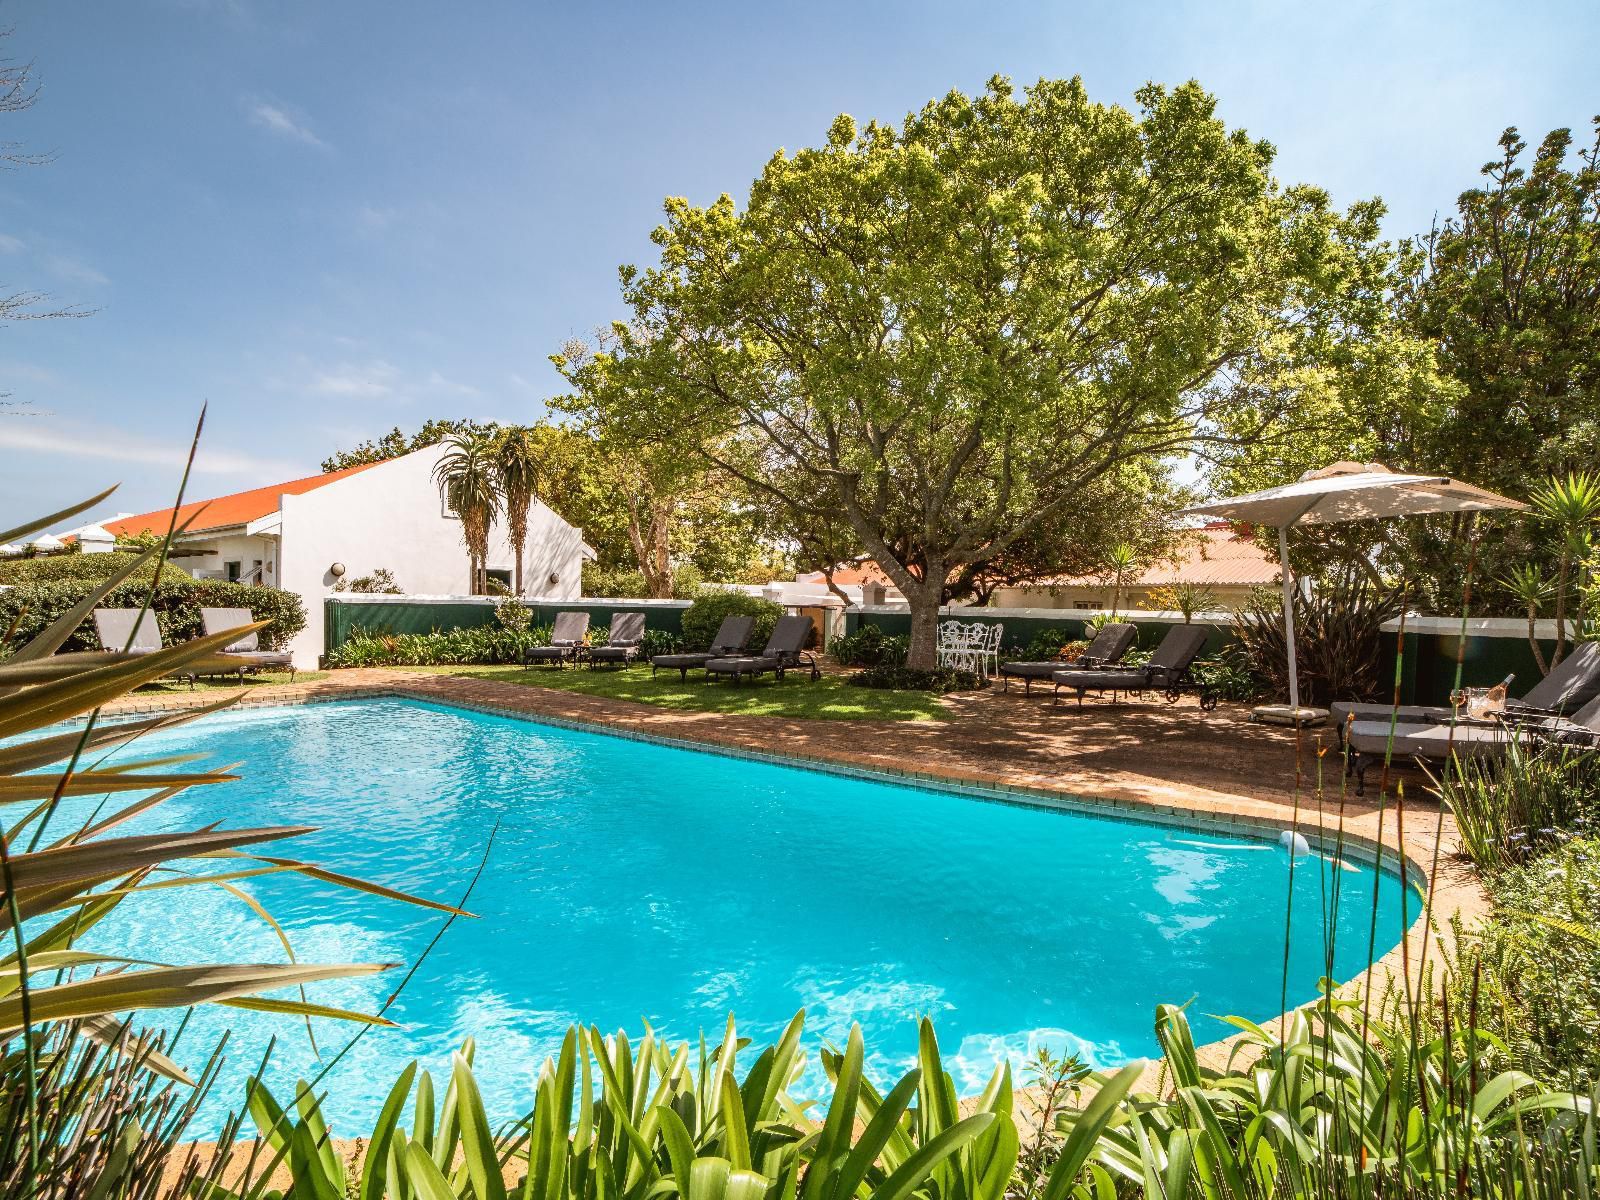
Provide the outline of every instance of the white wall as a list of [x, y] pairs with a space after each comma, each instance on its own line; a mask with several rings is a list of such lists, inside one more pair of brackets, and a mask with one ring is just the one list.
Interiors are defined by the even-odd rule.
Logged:
[[[437, 445], [394, 459], [306, 493], [282, 497], [281, 576], [278, 586], [299, 593], [307, 608], [307, 626], [290, 644], [298, 669], [313, 669], [324, 646], [324, 597], [332, 592], [336, 579], [329, 569], [334, 562], [344, 563], [347, 580], [387, 567], [405, 593], [436, 595], [467, 594], [470, 590], [469, 565], [458, 519], [446, 516], [432, 471], [447, 449]], [[579, 596], [583, 534], [539, 502], [529, 514], [523, 590], [529, 598], [571, 599]], [[491, 534], [488, 567], [509, 568], [515, 560], [502, 524], [498, 522]]]

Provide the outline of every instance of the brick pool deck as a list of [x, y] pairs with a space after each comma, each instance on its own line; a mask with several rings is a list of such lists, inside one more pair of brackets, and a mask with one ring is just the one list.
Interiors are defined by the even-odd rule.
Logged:
[[[835, 770], [870, 771], [925, 785], [951, 785], [1000, 798], [1261, 835], [1296, 827], [1315, 844], [1320, 829], [1331, 839], [1341, 824], [1352, 855], [1393, 865], [1402, 853], [1411, 872], [1430, 883], [1431, 918], [1446, 937], [1454, 916], [1471, 925], [1488, 911], [1488, 900], [1470, 867], [1455, 853], [1454, 824], [1411, 775], [1380, 804], [1376, 785], [1365, 800], [1344, 793], [1330, 731], [1294, 731], [1251, 723], [1242, 707], [1224, 704], [1205, 714], [1191, 698], [1170, 706], [1162, 702], [1052, 704], [1046, 695], [996, 690], [945, 699], [949, 719], [938, 721], [817, 720], [691, 712], [467, 675], [425, 674], [396, 668], [337, 671], [310, 683], [249, 685], [241, 704], [251, 707], [383, 696], [401, 696], [740, 754], [751, 754]], [[1372, 968], [1371, 984], [1378, 987], [1419, 978], [1421, 949], [1436, 961], [1439, 941], [1423, 917], [1412, 927], [1406, 940]], [[218, 692], [137, 693], [106, 710], [112, 714], [179, 710], [214, 702]], [[1237, 1038], [1203, 1047], [1202, 1058], [1220, 1068]], [[1365, 979], [1346, 982], [1343, 992], [1358, 993]], [[1153, 1070], [1146, 1084], [1159, 1086]]]

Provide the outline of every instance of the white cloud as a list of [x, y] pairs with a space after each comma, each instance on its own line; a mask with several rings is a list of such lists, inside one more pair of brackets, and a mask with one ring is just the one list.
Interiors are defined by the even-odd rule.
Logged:
[[294, 117], [282, 107], [262, 101], [257, 101], [250, 104], [248, 111], [251, 121], [258, 126], [280, 136], [319, 148], [327, 148], [326, 144], [301, 121]]
[[480, 389], [473, 385], [447, 376], [435, 369], [423, 375], [409, 374], [385, 359], [376, 358], [364, 361], [347, 360], [325, 365], [307, 364], [309, 381], [302, 386], [312, 394], [354, 400], [372, 400], [409, 401], [421, 397], [473, 398], [481, 395]]
[[29, 363], [14, 361], [0, 362], [0, 379], [11, 381], [22, 380], [36, 384], [53, 385], [59, 382], [59, 375], [52, 369]]
[[383, 232], [396, 221], [399, 215], [394, 208], [381, 208], [364, 204], [357, 212], [357, 224], [363, 232], [375, 234]]
[[400, 374], [397, 368], [383, 360], [375, 360], [365, 364], [340, 364], [314, 372], [309, 389], [316, 394], [357, 399], [376, 399], [393, 395]]
[[53, 254], [45, 257], [42, 262], [46, 268], [61, 279], [76, 284], [92, 286], [104, 286], [110, 283], [109, 278], [97, 269], [81, 260], [65, 255]]
[[25, 244], [21, 239], [11, 235], [0, 234], [0, 253], [10, 254], [19, 252], [25, 248]]
[[428, 376], [422, 386], [427, 390], [458, 396], [477, 396], [481, 394], [479, 389], [469, 384], [447, 378], [435, 369]]
[[[188, 445], [156, 443], [114, 429], [77, 430], [63, 427], [41, 427], [38, 423], [3, 421], [0, 425], [0, 448], [52, 455], [181, 468], [187, 457]], [[302, 466], [233, 451], [202, 447], [196, 455], [194, 470], [203, 474], [234, 475], [261, 479], [288, 478], [307, 473]]]

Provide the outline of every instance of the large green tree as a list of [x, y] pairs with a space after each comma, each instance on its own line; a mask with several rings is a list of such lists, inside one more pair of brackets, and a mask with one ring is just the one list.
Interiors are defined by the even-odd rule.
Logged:
[[[1219, 122], [1213, 98], [1195, 84], [1141, 89], [1136, 112], [1090, 101], [1080, 81], [1042, 81], [1020, 95], [999, 78], [978, 98], [953, 92], [892, 127], [837, 118], [823, 147], [772, 157], [742, 207], [726, 196], [705, 208], [669, 199], [657, 266], [621, 272], [631, 319], [616, 326], [617, 346], [579, 365], [556, 356], [571, 382], [639, 436], [693, 445], [715, 465], [814, 526], [841, 519], [911, 602], [911, 664], [933, 664], [938, 607], [953, 577], [1016, 553], [1089, 490], [1133, 467], [1155, 479], [1169, 458], [1224, 437], [1262, 436], [1280, 417], [1252, 394], [1263, 374], [1315, 359], [1341, 337], [1372, 257], [1373, 205], [1340, 216], [1317, 188], [1281, 188], [1270, 175], [1273, 148]], [[1254, 428], [1220, 430], [1219, 415], [1250, 394]], [[1121, 499], [1136, 508], [1150, 499], [1135, 489]]]
[[[1367, 340], [1374, 359], [1392, 361], [1375, 374], [1361, 357], [1321, 364], [1297, 382], [1300, 404], [1314, 417], [1301, 436], [1263, 445], [1238, 442], [1212, 481], [1219, 492], [1278, 484], [1334, 459], [1380, 460], [1395, 468], [1442, 472], [1526, 500], [1552, 476], [1600, 469], [1600, 121], [1596, 119], [1597, 140], [1575, 150], [1569, 129], [1550, 132], [1531, 155], [1515, 128], [1501, 135], [1498, 156], [1482, 168], [1483, 184], [1460, 194], [1454, 215], [1426, 235], [1401, 243], [1391, 272], [1376, 290], [1392, 307], [1384, 336]], [[1366, 524], [1301, 538], [1321, 554], [1332, 548], [1414, 582], [1427, 604], [1447, 613], [1460, 605], [1467, 563], [1476, 565], [1475, 607], [1522, 615], [1528, 603], [1508, 581], [1552, 575], [1561, 546], [1532, 520], [1437, 518]], [[1537, 569], [1529, 578], [1518, 571], [1528, 561]]]

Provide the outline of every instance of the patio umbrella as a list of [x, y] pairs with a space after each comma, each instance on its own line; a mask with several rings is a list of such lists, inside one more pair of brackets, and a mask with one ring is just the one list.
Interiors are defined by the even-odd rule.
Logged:
[[1338, 462], [1319, 470], [1308, 472], [1294, 483], [1195, 506], [1180, 514], [1221, 518], [1276, 527], [1282, 572], [1283, 602], [1289, 678], [1290, 705], [1286, 711], [1273, 705], [1257, 710], [1257, 715], [1280, 718], [1295, 723], [1322, 718], [1324, 710], [1300, 707], [1292, 605], [1293, 587], [1286, 536], [1292, 526], [1439, 513], [1474, 512], [1496, 509], [1524, 510], [1528, 505], [1444, 476], [1400, 473], [1376, 463]]

